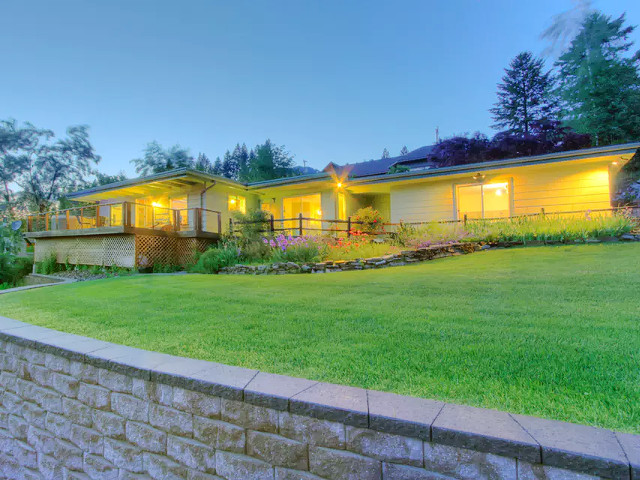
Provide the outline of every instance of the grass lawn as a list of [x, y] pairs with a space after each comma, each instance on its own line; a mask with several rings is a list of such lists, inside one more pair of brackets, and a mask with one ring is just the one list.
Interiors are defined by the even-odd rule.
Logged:
[[44, 326], [137, 347], [308, 378], [504, 410], [640, 433], [640, 244], [597, 244], [577, 246], [524, 248], [489, 251], [399, 268], [318, 275], [260, 276], [134, 276], [50, 287], [0, 296], [0, 314]]

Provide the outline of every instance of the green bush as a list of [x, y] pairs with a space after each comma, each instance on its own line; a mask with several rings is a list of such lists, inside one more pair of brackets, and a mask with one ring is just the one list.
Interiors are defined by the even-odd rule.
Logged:
[[237, 264], [240, 260], [240, 255], [237, 246], [230, 244], [224, 244], [209, 249], [200, 255], [196, 263], [192, 268], [191, 271], [198, 273], [218, 273], [221, 268]]
[[323, 257], [319, 245], [309, 242], [310, 243], [289, 246], [285, 250], [279, 249], [275, 249], [272, 251], [271, 260], [273, 262], [284, 262], [307, 263], [320, 261]]
[[19, 257], [7, 252], [4, 253], [0, 253], [0, 284], [4, 285], [0, 289], [11, 288], [17, 286], [22, 279], [32, 271], [33, 262], [29, 258]]
[[357, 210], [351, 220], [356, 223], [352, 226], [352, 230], [367, 233], [379, 233], [384, 231], [384, 225], [385, 219], [379, 212], [371, 207], [367, 207]]
[[153, 273], [172, 273], [177, 272], [183, 270], [183, 269], [180, 265], [170, 264], [154, 263], [153, 268]]
[[60, 271], [60, 266], [57, 262], [56, 254], [52, 253], [42, 261], [37, 264], [36, 269], [37, 273], [46, 275], [50, 275]]

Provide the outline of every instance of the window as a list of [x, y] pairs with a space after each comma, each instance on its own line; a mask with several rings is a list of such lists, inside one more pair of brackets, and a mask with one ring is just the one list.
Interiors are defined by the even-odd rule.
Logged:
[[510, 197], [508, 183], [480, 184], [457, 186], [457, 218], [462, 219], [465, 215], [469, 218], [487, 218], [508, 217], [510, 214]]
[[261, 210], [268, 213], [268, 214], [273, 216], [275, 218], [273, 219], [278, 219], [279, 215], [277, 207], [275, 203], [269, 202], [263, 202], [265, 203], [261, 203]]
[[228, 200], [228, 209], [231, 213], [231, 211], [238, 211], [242, 213], [246, 213], [246, 198], [242, 196], [236, 195], [229, 195]]

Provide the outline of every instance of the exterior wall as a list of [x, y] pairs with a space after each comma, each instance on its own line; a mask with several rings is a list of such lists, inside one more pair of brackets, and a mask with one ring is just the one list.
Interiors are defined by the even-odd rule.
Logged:
[[[233, 212], [230, 212], [228, 206], [228, 195], [238, 195], [246, 198], [246, 205], [247, 211], [258, 208], [258, 196], [251, 192], [241, 189], [229, 187], [225, 185], [217, 185], [206, 191], [205, 203], [202, 207], [207, 209], [221, 212], [222, 231], [226, 233], [229, 229], [229, 221], [233, 216]], [[209, 215], [208, 220], [218, 221]], [[217, 231], [217, 226], [213, 226], [212, 231]], [[206, 224], [206, 229], [212, 230]]]
[[[485, 183], [494, 182], [512, 182], [512, 215], [536, 213], [543, 207], [547, 213], [569, 211], [610, 208], [609, 165], [602, 163], [567, 163], [513, 168], [486, 174]], [[457, 214], [454, 195], [455, 185], [475, 183], [470, 177], [391, 186], [391, 222], [408, 221], [424, 221], [453, 220]]]
[[[625, 453], [620, 445], [633, 446], [638, 437], [586, 427], [579, 445], [550, 450], [549, 464], [541, 465], [541, 447], [506, 413], [479, 409], [262, 373], [257, 371], [162, 355], [33, 326], [0, 317], [0, 390], [3, 396], [0, 411], [0, 462], [3, 478], [119, 479], [132, 478], [207, 480], [398, 480], [442, 478], [473, 479], [594, 479], [602, 476], [629, 480], [635, 460], [633, 449]], [[545, 428], [553, 428], [555, 442], [563, 442], [571, 431], [558, 428], [569, 424], [539, 420]], [[530, 417], [521, 417], [520, 422], [531, 422]]]

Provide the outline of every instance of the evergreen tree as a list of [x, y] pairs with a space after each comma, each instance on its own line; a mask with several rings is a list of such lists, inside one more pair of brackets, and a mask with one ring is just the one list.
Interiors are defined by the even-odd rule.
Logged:
[[227, 178], [237, 180], [239, 167], [237, 163], [236, 159], [228, 149], [224, 155], [221, 165], [221, 175]]
[[624, 14], [614, 20], [610, 17], [598, 12], [594, 12], [586, 17], [578, 34], [573, 40], [569, 48], [556, 62], [559, 72], [559, 91], [563, 104], [565, 121], [578, 132], [592, 134], [596, 145], [600, 145], [637, 140], [640, 136], [640, 77], [639, 72], [640, 52], [630, 53], [633, 43], [628, 39], [635, 27], [625, 25], [625, 18]]
[[387, 148], [384, 148], [381, 158], [383, 159], [390, 158], [390, 156], [389, 152]]
[[222, 175], [222, 162], [220, 158], [221, 157], [216, 157], [216, 159], [213, 165], [212, 173], [216, 175]]
[[293, 157], [288, 151], [286, 151], [284, 146], [275, 146], [268, 138], [264, 144], [257, 145], [250, 155], [250, 171], [249, 176], [245, 181], [257, 181], [273, 179], [295, 175]]
[[400, 152], [401, 157], [402, 156], [405, 155], [409, 153], [408, 148], [405, 146], [403, 146]]
[[537, 58], [530, 52], [522, 52], [513, 59], [502, 78], [502, 83], [498, 83], [498, 101], [490, 111], [495, 122], [493, 127], [497, 129], [508, 128], [512, 133], [529, 135], [532, 123], [545, 121], [552, 118], [555, 110], [555, 103], [552, 99], [553, 78], [550, 72], [544, 72], [544, 63], [542, 59]]
[[208, 157], [203, 153], [199, 153], [194, 165], [194, 169], [208, 173], [213, 173], [214, 167]]

